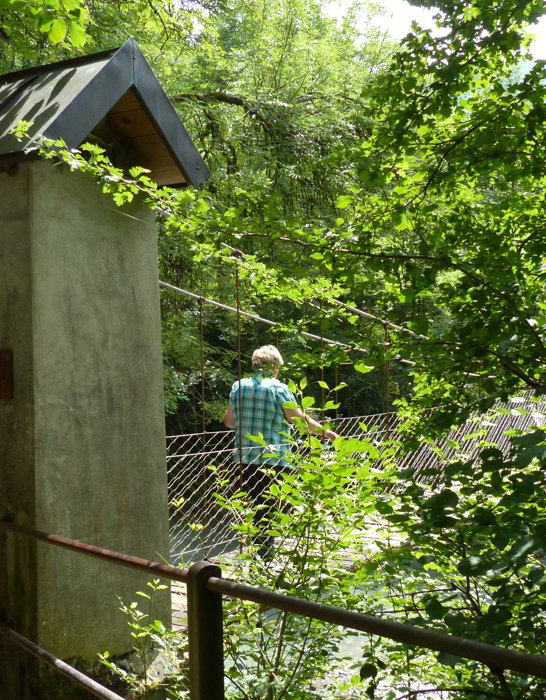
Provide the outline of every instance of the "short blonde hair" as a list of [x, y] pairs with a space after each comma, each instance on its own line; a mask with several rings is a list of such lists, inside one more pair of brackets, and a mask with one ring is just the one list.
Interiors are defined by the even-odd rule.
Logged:
[[252, 369], [266, 368], [270, 366], [279, 367], [285, 364], [278, 349], [272, 345], [264, 345], [255, 350], [252, 356]]

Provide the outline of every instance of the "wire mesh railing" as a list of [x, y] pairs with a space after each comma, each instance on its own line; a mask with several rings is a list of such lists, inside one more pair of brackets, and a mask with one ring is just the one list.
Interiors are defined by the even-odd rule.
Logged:
[[[239, 482], [239, 458], [235, 451], [233, 430], [169, 436], [167, 440], [167, 463], [170, 512], [169, 517], [171, 556], [174, 563], [212, 558], [235, 549], [241, 544], [234, 528], [233, 514], [220, 505], [220, 498], [229, 499], [237, 489]], [[510, 449], [510, 430], [524, 431], [530, 427], [542, 424], [546, 407], [525, 396], [498, 405], [486, 414], [472, 417], [464, 424], [450, 431], [445, 438], [438, 441], [422, 441], [418, 449], [408, 453], [402, 452], [399, 444], [403, 419], [391, 412], [357, 417], [342, 417], [330, 421], [333, 429], [345, 438], [364, 438], [373, 442], [381, 457], [389, 450], [400, 469], [412, 468], [415, 479], [436, 485], [441, 479], [443, 465], [455, 459], [473, 459], [484, 446], [494, 445], [506, 454]], [[302, 452], [307, 448], [303, 441], [296, 446], [295, 451]]]

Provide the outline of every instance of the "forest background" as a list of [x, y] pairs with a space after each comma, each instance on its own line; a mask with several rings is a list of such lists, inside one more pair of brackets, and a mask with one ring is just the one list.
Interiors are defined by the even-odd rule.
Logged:
[[[546, 392], [546, 327], [545, 68], [529, 54], [525, 29], [545, 11], [540, 0], [438, 0], [435, 32], [414, 28], [401, 42], [392, 43], [373, 20], [379, 8], [365, 2], [349, 7], [341, 19], [333, 19], [316, 0], [197, 0], [188, 3], [151, 0], [0, 0], [0, 72], [120, 45], [134, 35], [211, 170], [212, 178], [201, 191], [158, 191], [137, 171], [129, 179], [107, 162], [98, 144], [65, 157], [72, 168], [91, 171], [120, 204], [142, 190], [158, 212], [161, 280], [234, 307], [238, 290], [242, 309], [277, 322], [274, 330], [235, 315], [162, 291], [167, 426], [172, 433], [217, 428], [235, 374], [240, 343], [244, 372], [254, 347], [275, 341], [287, 359], [288, 374], [320, 404], [328, 387], [341, 386], [335, 399], [344, 415], [361, 415], [395, 408], [407, 420], [403, 446], [408, 449], [527, 389], [538, 398]], [[358, 460], [340, 443], [328, 475], [318, 453], [304, 481], [286, 485], [284, 496], [309, 516], [289, 526], [326, 543], [334, 526], [345, 534], [335, 544], [342, 549], [355, 522], [374, 511], [409, 547], [392, 547], [380, 532], [373, 557], [363, 551], [351, 571], [324, 569], [333, 552], [291, 560], [281, 579], [269, 583], [288, 592], [309, 593], [422, 625], [536, 654], [545, 652], [546, 620], [544, 431], [540, 425], [527, 434], [514, 433], [510, 455], [484, 443], [478, 460], [454, 459], [444, 465], [442, 485], [431, 490], [384, 461], [380, 483], [398, 484], [378, 494], [375, 447], [368, 441]], [[421, 672], [452, 697], [543, 699], [543, 681], [370, 640], [362, 666], [351, 682], [370, 697], [415, 698], [415, 679]], [[314, 652], [293, 654], [295, 667], [246, 673], [235, 662], [232, 680], [243, 698], [321, 697], [301, 680], [330, 664], [328, 641], [316, 633]], [[294, 628], [290, 644], [308, 643], [313, 635]], [[338, 345], [316, 342], [301, 335], [303, 330], [337, 341]]]
[[[412, 406], [446, 406], [436, 417], [443, 425], [465, 418], [475, 406], [482, 410], [521, 385], [543, 392], [541, 317], [541, 210], [533, 178], [541, 161], [539, 138], [542, 115], [541, 62], [526, 61], [520, 26], [539, 17], [541, 3], [519, 2], [505, 18], [494, 3], [439, 5], [438, 30], [411, 34], [397, 47], [377, 22], [377, 6], [354, 4], [336, 21], [316, 2], [166, 3], [3, 0], [0, 21], [0, 70], [6, 71], [118, 45], [135, 36], [212, 171], [211, 183], [194, 199], [187, 197], [183, 232], [165, 214], [160, 222], [160, 276], [164, 281], [235, 307], [236, 288], [233, 255], [221, 243], [243, 251], [239, 261], [241, 308], [277, 322], [274, 329], [243, 318], [241, 347], [245, 372], [254, 346], [276, 340], [291, 364], [290, 374], [334, 381], [334, 374], [349, 386], [338, 396], [343, 415], [361, 415], [390, 410], [397, 399], [411, 399]], [[188, 432], [200, 426], [217, 427], [237, 365], [238, 340], [236, 316], [205, 305], [201, 313], [197, 303], [163, 291], [163, 321], [168, 432]], [[343, 343], [333, 348], [302, 337], [303, 330]], [[204, 363], [201, 367], [200, 328], [204, 337]]]

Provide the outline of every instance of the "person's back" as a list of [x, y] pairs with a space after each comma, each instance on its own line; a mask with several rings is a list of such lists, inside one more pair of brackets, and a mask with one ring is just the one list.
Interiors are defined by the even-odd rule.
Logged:
[[[267, 373], [255, 372], [252, 377], [243, 379], [234, 383], [230, 395], [234, 423], [236, 427], [236, 449], [233, 459], [246, 464], [275, 464], [284, 466], [288, 463], [283, 456], [291, 449], [288, 439], [291, 427], [285, 417], [284, 408], [287, 403], [295, 403], [295, 398], [286, 385]], [[249, 439], [248, 435], [255, 436], [262, 435], [268, 446], [267, 448], [257, 445], [255, 441]]]

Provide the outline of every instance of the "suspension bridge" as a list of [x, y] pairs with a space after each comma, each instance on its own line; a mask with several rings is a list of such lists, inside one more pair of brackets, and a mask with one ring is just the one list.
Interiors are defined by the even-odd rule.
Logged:
[[[169, 501], [170, 505], [169, 523], [171, 555], [173, 561], [195, 561], [221, 555], [240, 546], [239, 539], [233, 528], [232, 516], [219, 502], [223, 498], [228, 499], [237, 481], [238, 466], [232, 459], [234, 448], [234, 431], [217, 431], [168, 436], [166, 444]], [[484, 445], [494, 445], [507, 455], [510, 449], [510, 439], [506, 431], [523, 430], [543, 424], [546, 406], [526, 395], [498, 405], [485, 415], [473, 417], [463, 425], [452, 430], [440, 441], [423, 441], [417, 451], [403, 453], [400, 444], [400, 419], [395, 413], [384, 413], [366, 416], [334, 419], [330, 421], [335, 431], [345, 438], [358, 438], [371, 441], [378, 449], [380, 457], [387, 450], [395, 450], [394, 458], [401, 470], [411, 468], [415, 480], [429, 483], [433, 487], [442, 485], [442, 468], [452, 460], [476, 458]], [[305, 443], [299, 442], [294, 451], [305, 451]]]

